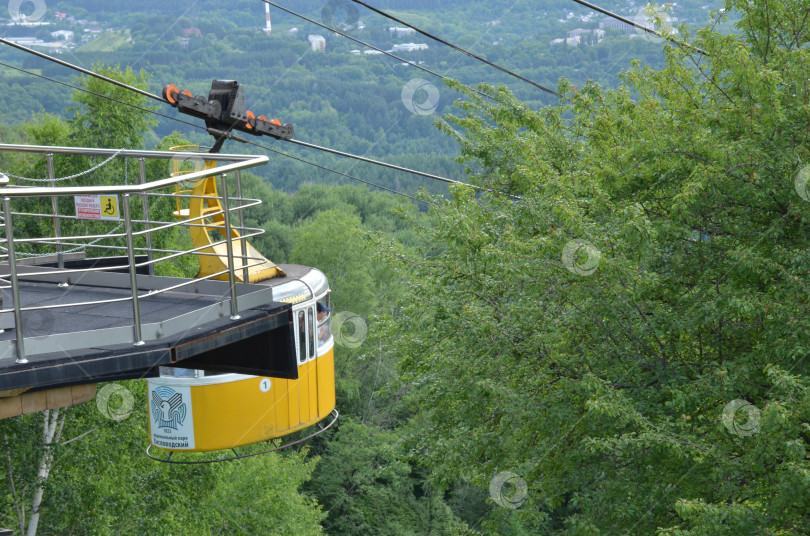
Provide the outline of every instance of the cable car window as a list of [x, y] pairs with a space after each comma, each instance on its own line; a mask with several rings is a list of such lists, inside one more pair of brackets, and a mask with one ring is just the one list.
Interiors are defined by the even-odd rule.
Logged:
[[297, 332], [299, 344], [298, 345], [298, 359], [300, 365], [306, 362], [307, 356], [306, 334], [305, 315], [304, 310], [298, 312]]
[[329, 295], [325, 295], [317, 304], [318, 337], [318, 345], [323, 346], [328, 341], [330, 334], [330, 324], [331, 310], [329, 306]]
[[308, 330], [308, 336], [309, 358], [312, 359], [315, 357], [315, 334], [314, 309], [312, 306], [307, 309], [308, 316], [307, 320]]

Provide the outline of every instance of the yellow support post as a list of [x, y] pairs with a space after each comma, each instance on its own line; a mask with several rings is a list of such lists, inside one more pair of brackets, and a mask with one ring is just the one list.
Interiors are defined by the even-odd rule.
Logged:
[[[191, 190], [182, 189], [180, 185], [176, 185], [176, 210], [173, 215], [180, 219], [192, 219], [190, 231], [194, 248], [202, 248], [197, 255], [200, 267], [197, 278], [210, 276], [228, 269], [227, 244], [223, 243], [215, 244], [224, 239], [224, 215], [216, 183], [216, 177], [212, 175], [195, 182]], [[237, 281], [244, 282], [244, 266], [254, 264], [248, 267], [248, 282], [254, 283], [285, 275], [281, 269], [262, 255], [247, 241], [245, 248], [245, 258], [242, 258], [241, 235], [236, 229], [232, 229], [230, 238], [234, 248], [234, 273]], [[215, 169], [217, 161], [200, 158], [191, 160], [172, 160], [172, 177], [195, 171]], [[200, 146], [175, 146], [169, 150], [199, 152]], [[181, 202], [184, 196], [190, 194], [188, 208], [183, 208]], [[228, 274], [224, 273], [213, 278], [219, 280], [228, 280]], [[182, 170], [183, 163], [191, 163], [194, 169]]]

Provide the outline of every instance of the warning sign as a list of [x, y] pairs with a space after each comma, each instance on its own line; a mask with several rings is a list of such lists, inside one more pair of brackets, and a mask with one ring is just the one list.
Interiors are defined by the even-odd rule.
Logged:
[[117, 196], [107, 195], [86, 195], [84, 196], [74, 196], [75, 205], [77, 218], [81, 219], [104, 220], [120, 220], [118, 200]]

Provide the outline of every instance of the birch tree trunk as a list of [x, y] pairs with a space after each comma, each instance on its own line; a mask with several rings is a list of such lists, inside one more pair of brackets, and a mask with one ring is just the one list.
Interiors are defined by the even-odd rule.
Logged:
[[36, 536], [45, 484], [47, 480], [52, 466], [53, 460], [52, 444], [59, 441], [65, 418], [64, 414], [60, 420], [60, 409], [52, 410], [44, 410], [43, 437], [43, 442], [44, 450], [38, 471], [37, 480], [38, 486], [33, 497], [27, 533], [27, 536]]

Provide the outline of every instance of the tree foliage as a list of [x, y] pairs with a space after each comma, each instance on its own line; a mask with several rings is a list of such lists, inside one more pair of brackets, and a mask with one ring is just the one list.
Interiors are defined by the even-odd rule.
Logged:
[[[114, 422], [98, 408], [96, 402], [60, 411], [67, 414], [61, 436], [50, 448], [54, 461], [50, 476], [45, 483], [39, 534], [139, 534], [160, 533], [186, 535], [221, 534], [315, 535], [322, 533], [319, 523], [323, 516], [315, 502], [297, 490], [309, 479], [318, 459], [307, 459], [306, 453], [272, 454], [243, 460], [238, 463], [180, 466], [157, 463], [143, 455], [148, 440], [146, 386], [142, 379], [119, 383], [132, 397], [131, 414], [121, 413], [125, 418]], [[19, 527], [18, 521], [28, 515], [28, 503], [38, 483], [36, 469], [44, 448], [41, 444], [41, 413], [0, 421], [4, 460], [0, 473], [5, 484], [0, 495], [0, 526]], [[110, 404], [122, 401], [110, 399]]]
[[420, 255], [407, 255], [391, 245], [388, 256], [412, 289], [394, 335], [403, 345], [402, 369], [426, 418], [411, 442], [414, 455], [428, 463], [438, 481], [469, 480], [487, 488], [499, 472], [512, 471], [528, 484], [527, 502], [519, 509], [500, 508], [499, 515], [515, 517], [538, 534], [805, 534], [808, 526], [810, 392], [808, 388], [807, 198], [808, 130], [808, 2], [799, 0], [772, 3], [729, 0], [726, 8], [740, 12], [741, 35], [721, 35], [709, 28], [685, 37], [708, 55], [673, 45], [666, 47], [667, 65], [658, 71], [636, 63], [615, 91], [591, 83], [579, 90], [560, 83], [561, 105], [532, 111], [504, 89], [480, 88], [508, 104], [498, 105], [471, 93], [442, 127], [459, 141], [463, 159], [484, 168], [474, 179], [487, 193], [456, 187], [453, 200], [435, 200], [436, 227], [421, 229], [426, 238]]
[[[75, 113], [69, 121], [73, 131], [72, 141], [79, 146], [117, 148], [140, 148], [148, 128], [157, 124], [155, 117], [132, 108], [133, 105], [146, 110], [157, 108], [145, 97], [130, 90], [90, 76], [86, 75], [78, 80], [80, 86], [89, 91], [116, 99], [118, 103], [87, 92], [73, 92], [72, 99], [80, 105], [67, 110]], [[96, 64], [94, 71], [102, 75], [119, 81], [130, 86], [142, 89], [146, 87], [148, 76], [143, 70], [136, 74], [130, 66], [123, 70], [118, 66], [109, 67]]]

